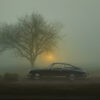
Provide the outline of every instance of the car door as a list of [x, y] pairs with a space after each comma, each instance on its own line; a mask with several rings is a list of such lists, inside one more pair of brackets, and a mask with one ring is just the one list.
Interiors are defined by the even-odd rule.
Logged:
[[64, 65], [62, 64], [56, 64], [54, 65], [53, 65], [51, 69], [52, 73], [52, 77], [59, 78], [65, 77], [64, 70], [63, 69]]

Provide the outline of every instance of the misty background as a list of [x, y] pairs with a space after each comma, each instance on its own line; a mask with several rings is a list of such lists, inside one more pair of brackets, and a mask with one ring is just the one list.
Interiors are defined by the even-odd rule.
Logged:
[[[57, 60], [55, 61], [70, 63], [74, 65], [84, 67], [90, 71], [94, 72], [99, 73], [100, 65], [100, 0], [0, 0], [0, 23], [16, 23], [17, 19], [27, 14], [31, 14], [33, 12], [37, 12], [41, 14], [47, 21], [52, 22], [61, 22], [63, 26], [62, 31], [61, 33], [64, 38], [59, 42], [57, 49], [55, 52], [54, 56], [56, 56]], [[0, 73], [9, 72], [16, 72], [21, 74], [24, 73], [28, 72], [30, 69], [29, 63], [26, 59], [19, 57], [14, 56], [17, 55], [12, 51], [7, 51], [1, 54], [0, 55]], [[38, 60], [37, 63], [41, 63], [43, 62]]]

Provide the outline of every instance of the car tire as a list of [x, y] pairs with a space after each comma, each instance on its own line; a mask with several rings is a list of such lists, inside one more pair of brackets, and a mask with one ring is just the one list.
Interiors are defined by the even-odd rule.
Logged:
[[73, 81], [74, 79], [75, 81], [75, 74], [70, 74], [69, 76], [69, 80]]
[[40, 78], [40, 74], [39, 73], [35, 73], [34, 75], [34, 79], [37, 80], [41, 79]]

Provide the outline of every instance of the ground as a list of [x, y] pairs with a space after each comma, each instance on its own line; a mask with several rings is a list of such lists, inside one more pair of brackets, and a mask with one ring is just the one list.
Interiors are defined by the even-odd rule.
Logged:
[[[73, 81], [63, 80], [26, 80], [26, 79], [15, 82], [1, 81], [0, 84], [0, 93], [1, 97], [4, 96], [8, 98], [10, 97], [8, 96], [12, 97], [21, 98], [19, 97], [23, 98], [24, 97], [28, 100], [30, 97], [30, 99], [35, 98], [45, 98], [43, 97], [48, 98], [55, 98], [55, 97], [60, 99], [65, 98], [69, 98], [67, 97], [72, 98], [74, 97], [78, 98], [91, 97], [91, 98], [95, 97], [99, 97], [100, 95], [100, 79], [99, 77], [97, 78], [92, 78], [84, 80], [77, 80]], [[72, 100], [71, 98], [70, 100]]]

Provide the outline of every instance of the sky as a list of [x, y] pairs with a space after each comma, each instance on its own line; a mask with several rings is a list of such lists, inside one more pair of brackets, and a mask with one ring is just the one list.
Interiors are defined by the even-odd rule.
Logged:
[[[14, 23], [18, 20], [17, 19], [27, 14], [32, 14], [32, 12], [37, 12], [41, 14], [45, 19], [51, 22], [58, 22], [62, 24], [63, 26], [61, 33], [62, 34], [64, 35], [64, 38], [60, 41], [58, 46], [57, 53], [58, 61], [63, 62], [65, 62], [77, 65], [87, 66], [92, 65], [92, 67], [99, 66], [100, 64], [100, 0], [0, 0], [0, 23]], [[21, 65], [23, 65], [23, 60], [20, 58], [16, 57], [15, 58], [11, 51], [8, 51], [0, 55], [0, 65], [6, 67], [2, 67], [6, 69], [8, 65], [12, 66], [20, 64]], [[26, 64], [26, 61], [24, 61], [24, 64]]]

